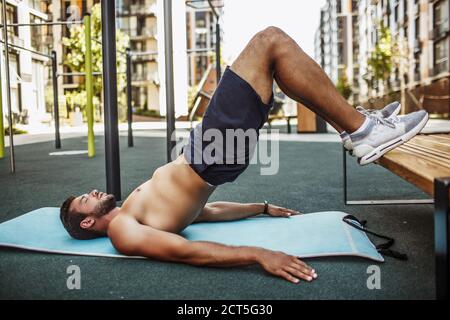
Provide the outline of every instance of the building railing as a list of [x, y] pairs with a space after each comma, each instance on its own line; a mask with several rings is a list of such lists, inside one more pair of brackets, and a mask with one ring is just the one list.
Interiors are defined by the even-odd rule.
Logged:
[[436, 27], [431, 30], [429, 36], [431, 40], [435, 40], [439, 38], [441, 38], [447, 36], [450, 32], [449, 24], [448, 19], [446, 23], [443, 23]]
[[448, 59], [447, 61], [439, 64], [437, 64], [432, 68], [429, 71], [430, 76], [435, 76], [445, 72], [450, 72], [449, 64]]
[[156, 37], [157, 33], [157, 31], [156, 27], [144, 27], [139, 29], [137, 28], [120, 28], [120, 29], [131, 37], [147, 37], [151, 38], [152, 37]]
[[123, 6], [118, 8], [118, 16], [137, 15], [156, 15], [156, 13], [157, 9], [155, 4], [147, 5], [137, 4], [133, 4], [129, 6]]
[[159, 81], [158, 74], [156, 73], [147, 73], [139, 72], [141, 73], [136, 73], [132, 74], [132, 81], [142, 81], [158, 83]]
[[24, 46], [24, 40], [15, 35], [11, 37], [9, 37], [9, 39], [10, 43], [14, 45], [20, 46]]

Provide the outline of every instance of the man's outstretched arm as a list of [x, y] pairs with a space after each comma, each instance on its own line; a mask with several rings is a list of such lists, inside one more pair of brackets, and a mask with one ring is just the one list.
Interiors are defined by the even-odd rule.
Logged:
[[141, 224], [130, 218], [123, 218], [111, 225], [108, 233], [115, 248], [123, 254], [131, 256], [141, 256], [164, 261], [182, 263], [199, 266], [220, 267], [230, 267], [259, 264], [268, 272], [276, 276], [281, 277], [293, 283], [298, 283], [301, 279], [310, 281], [317, 277], [316, 272], [296, 257], [281, 253], [255, 247], [235, 247], [209, 242], [197, 242], [189, 241], [178, 235], [154, 229]]
[[[230, 221], [243, 219], [261, 214], [264, 212], [265, 205], [262, 203], [258, 204], [254, 203], [245, 204], [229, 202], [216, 202], [212, 203], [208, 203], [204, 208], [198, 217], [195, 222], [207, 222]], [[288, 217], [300, 214], [300, 212], [282, 207], [269, 204], [268, 209], [268, 214], [275, 217]]]

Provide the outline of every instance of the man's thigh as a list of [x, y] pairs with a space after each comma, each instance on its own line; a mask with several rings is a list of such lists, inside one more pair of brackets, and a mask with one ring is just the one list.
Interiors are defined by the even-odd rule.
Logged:
[[231, 70], [247, 81], [260, 96], [264, 103], [269, 103], [273, 90], [273, 71], [271, 65], [270, 55], [266, 47], [259, 41], [254, 38], [258, 37], [256, 35], [248, 44], [231, 66]]

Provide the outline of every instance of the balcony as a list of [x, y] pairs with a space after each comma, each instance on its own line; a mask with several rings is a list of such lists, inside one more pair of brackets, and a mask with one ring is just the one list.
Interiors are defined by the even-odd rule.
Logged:
[[143, 83], [147, 84], [152, 83], [156, 85], [159, 85], [159, 78], [157, 73], [148, 73], [138, 72], [140, 73], [136, 73], [132, 74], [132, 81], [135, 82]]
[[155, 38], [157, 35], [157, 30], [156, 26], [157, 25], [153, 26], [144, 27], [138, 30], [139, 29], [128, 29], [129, 31], [128, 35], [129, 34], [132, 40], [144, 39], [149, 38]]
[[445, 37], [450, 34], [449, 29], [449, 23], [447, 22], [448, 23], [444, 23], [436, 27], [431, 31], [429, 36], [431, 40], [436, 40]]
[[128, 35], [129, 35], [132, 40], [135, 40], [139, 38], [142, 39], [151, 38], [155, 38], [157, 34], [157, 30], [156, 25], [152, 25], [154, 26], [150, 26], [139, 28], [120, 28], [120, 30]]
[[436, 64], [433, 69], [432, 67], [429, 71], [430, 76], [436, 76], [442, 73], [445, 73], [450, 72], [450, 70], [448, 60], [444, 62], [443, 63], [437, 64]]
[[157, 54], [153, 54], [155, 55], [141, 55], [133, 56], [133, 62], [156, 62], [157, 60]]
[[15, 35], [13, 36], [12, 37], [10, 33], [8, 36], [8, 39], [9, 43], [14, 45], [23, 47], [24, 45], [24, 40]]
[[134, 16], [156, 16], [156, 5], [154, 4], [150, 5], [132, 4], [133, 5], [119, 7], [118, 10], [117, 16], [119, 17]]

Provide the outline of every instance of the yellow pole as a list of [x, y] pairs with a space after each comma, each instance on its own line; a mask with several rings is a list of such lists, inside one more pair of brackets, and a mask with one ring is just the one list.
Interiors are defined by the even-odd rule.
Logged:
[[87, 98], [86, 111], [88, 126], [88, 157], [95, 157], [95, 151], [94, 132], [93, 128], [94, 124], [93, 89], [93, 77], [92, 62], [91, 39], [91, 19], [90, 14], [86, 14], [84, 18], [86, 50], [85, 62], [86, 82], [86, 94]]

